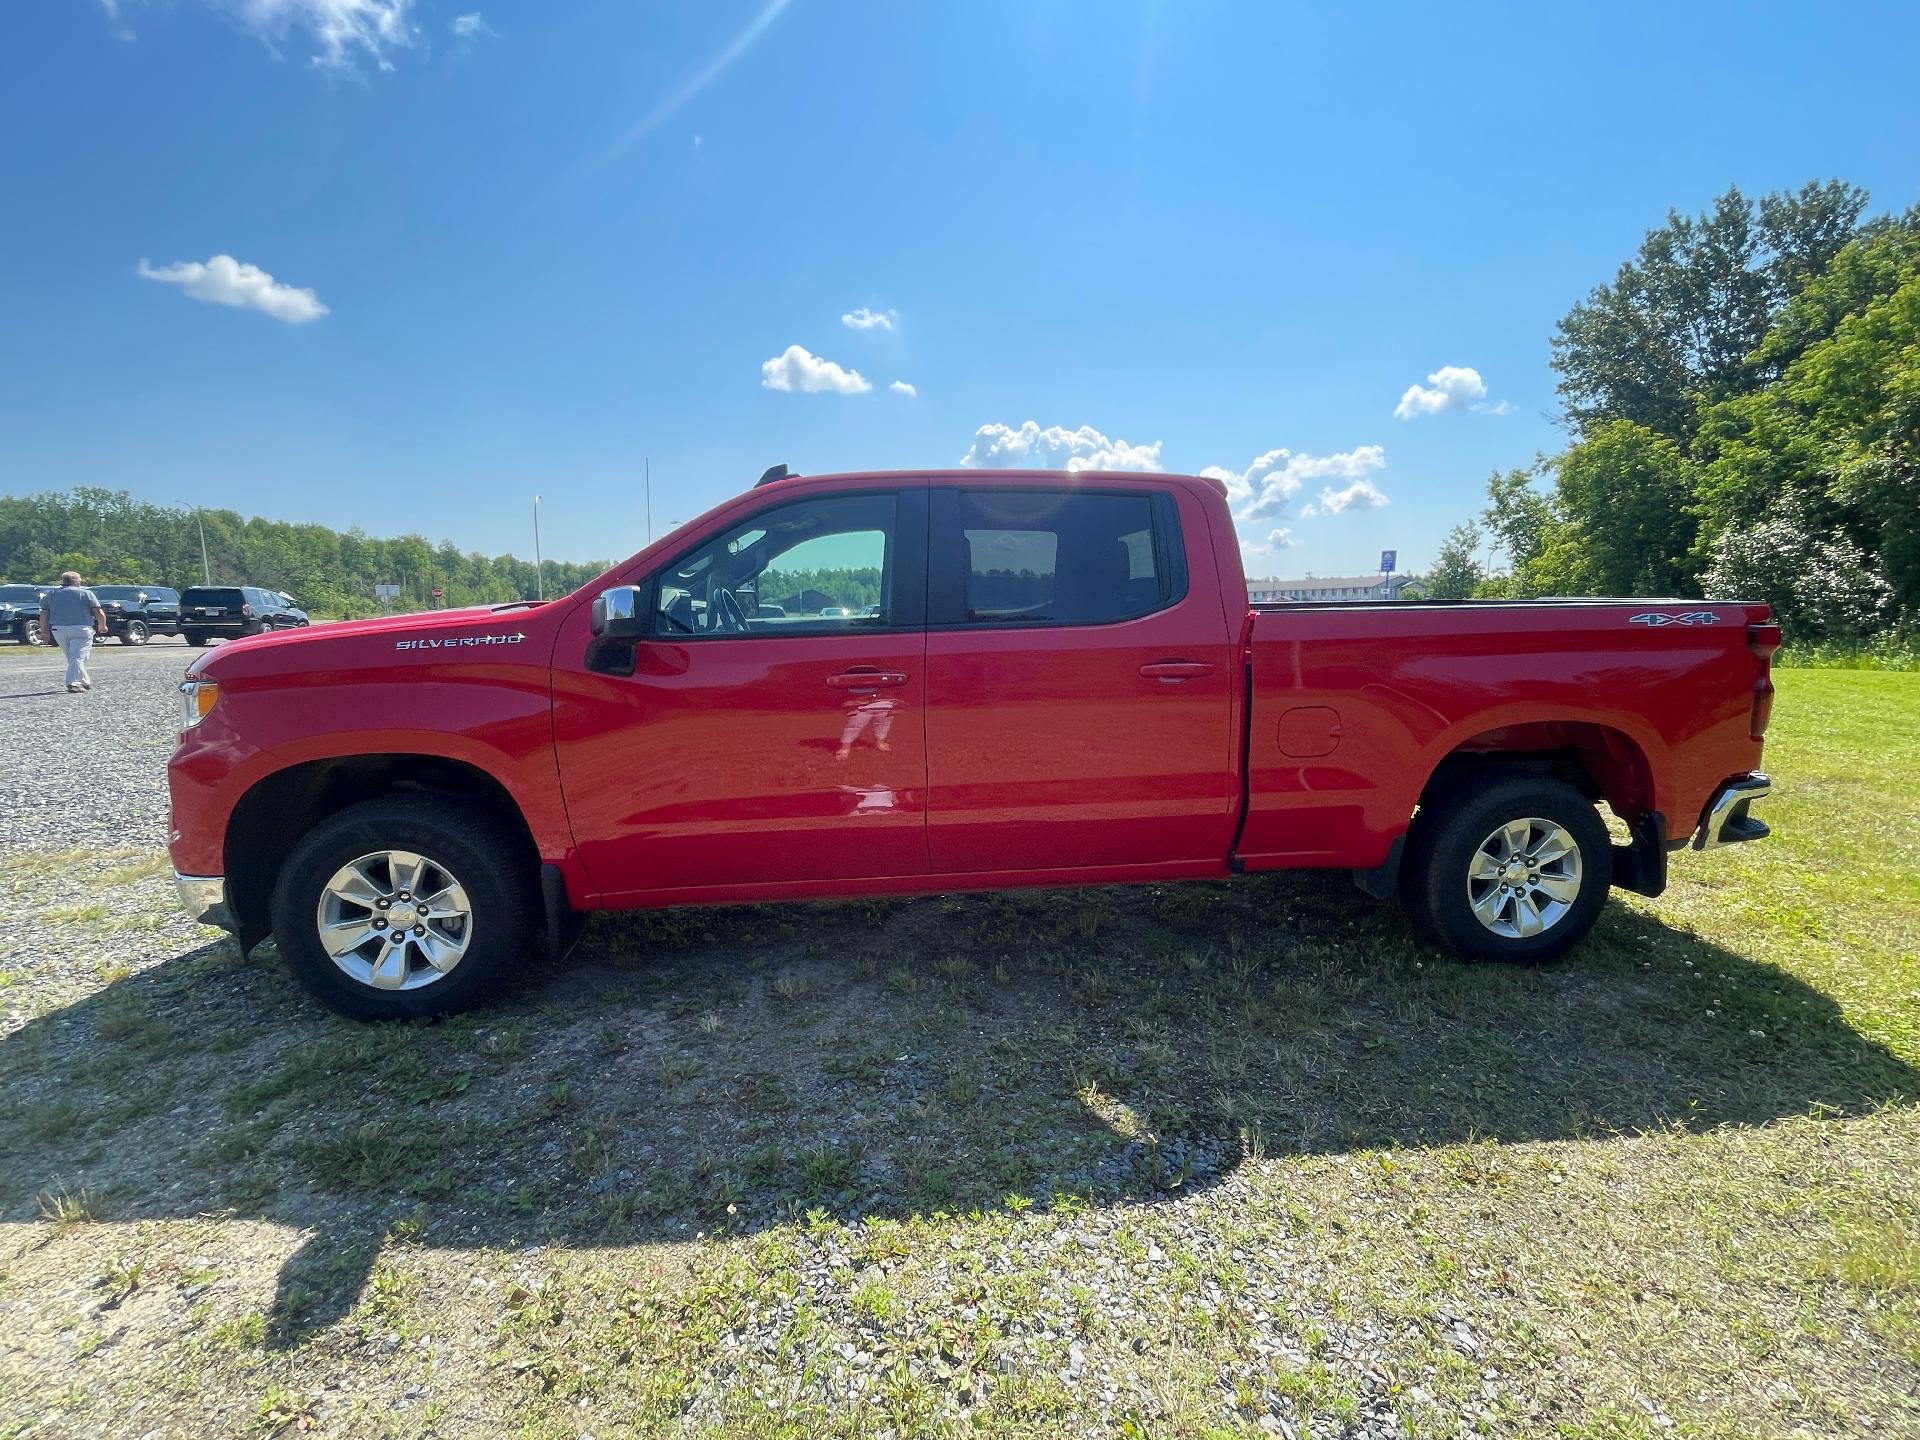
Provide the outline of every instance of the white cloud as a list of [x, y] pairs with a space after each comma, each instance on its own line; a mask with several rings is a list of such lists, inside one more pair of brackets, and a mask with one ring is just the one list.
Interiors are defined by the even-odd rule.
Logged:
[[901, 380], [896, 380], [890, 383], [889, 388], [892, 392], [911, 398], [917, 397], [917, 388], [909, 382]]
[[871, 391], [871, 384], [856, 372], [814, 355], [798, 344], [789, 346], [782, 354], [762, 363], [762, 387], [780, 391], [815, 393], [827, 392], [849, 394]]
[[[202, 0], [207, 7], [226, 16], [233, 25], [263, 42], [276, 56], [296, 33], [315, 46], [310, 63], [323, 68], [351, 71], [358, 60], [369, 60], [382, 70], [391, 70], [390, 53], [416, 44], [419, 30], [409, 20], [416, 0]], [[101, 0], [101, 5], [119, 38], [132, 41], [134, 34], [124, 20], [129, 7], [143, 0]]]
[[1071, 431], [1057, 425], [1042, 429], [1031, 419], [1017, 428], [995, 423], [981, 426], [961, 463], [962, 467], [1127, 471], [1158, 471], [1161, 467], [1161, 441], [1136, 446], [1121, 439], [1111, 439], [1088, 425]]
[[134, 33], [123, 20], [121, 0], [99, 0], [117, 39], [130, 42], [136, 38]]
[[144, 258], [139, 262], [138, 273], [148, 279], [174, 285], [196, 300], [242, 308], [253, 308], [291, 324], [304, 324], [330, 313], [311, 289], [294, 287], [275, 281], [271, 275], [254, 265], [239, 262], [229, 255], [219, 254], [204, 262], [185, 262], [159, 268], [152, 267]]
[[1319, 513], [1336, 514], [1352, 507], [1364, 508], [1380, 508], [1390, 504], [1388, 498], [1367, 478], [1357, 478], [1344, 489], [1336, 490], [1330, 486], [1322, 489], [1316, 502]]
[[1262, 558], [1271, 556], [1274, 552], [1296, 548], [1297, 544], [1290, 528], [1275, 528], [1270, 531], [1263, 542], [1257, 543], [1245, 540], [1240, 540], [1240, 548], [1244, 558]]
[[897, 311], [892, 309], [876, 312], [863, 306], [841, 316], [841, 323], [847, 328], [858, 331], [874, 330], [892, 331], [897, 319]]
[[1488, 390], [1478, 371], [1472, 367], [1444, 366], [1428, 375], [1428, 386], [1412, 385], [1405, 391], [1394, 411], [1395, 419], [1412, 420], [1420, 416], [1467, 408], [1485, 397]]
[[1310, 481], [1343, 479], [1362, 482], [1386, 466], [1385, 449], [1379, 445], [1363, 445], [1351, 450], [1321, 457], [1280, 448], [1259, 455], [1243, 472], [1210, 465], [1199, 473], [1224, 482], [1229, 504], [1237, 521], [1248, 522], [1274, 518], [1303, 486]]
[[480, 11], [456, 16], [449, 24], [449, 29], [456, 38], [465, 41], [472, 41], [481, 36], [497, 37], [497, 32], [484, 21]]
[[317, 47], [310, 62], [323, 68], [350, 69], [358, 59], [370, 60], [381, 70], [391, 70], [390, 53], [414, 45], [417, 33], [408, 16], [415, 0], [210, 0], [214, 7], [228, 13], [235, 23], [276, 50], [293, 33], [305, 34]]

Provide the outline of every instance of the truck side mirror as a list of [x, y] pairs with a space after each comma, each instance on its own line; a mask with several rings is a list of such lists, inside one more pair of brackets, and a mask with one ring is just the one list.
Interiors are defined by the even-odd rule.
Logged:
[[642, 634], [644, 618], [640, 587], [630, 585], [610, 588], [600, 593], [592, 603], [590, 626], [593, 635], [602, 638], [621, 640], [638, 639]]

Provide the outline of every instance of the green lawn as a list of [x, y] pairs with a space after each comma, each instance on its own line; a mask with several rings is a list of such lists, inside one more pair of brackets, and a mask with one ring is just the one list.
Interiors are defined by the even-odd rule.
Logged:
[[152, 926], [166, 878], [133, 854], [108, 856], [90, 884], [67, 855], [15, 875], [28, 924], [69, 939], [64, 967], [0, 972], [14, 1027], [1, 1040], [0, 1434], [628, 1435], [1115, 1434], [1142, 1436], [1316, 1434], [1782, 1437], [1920, 1434], [1920, 674], [1783, 671], [1769, 748], [1771, 840], [1677, 861], [1666, 897], [1619, 897], [1579, 954], [1542, 971], [1462, 966], [1419, 948], [1400, 919], [1333, 876], [1275, 876], [1234, 884], [657, 914], [598, 922], [577, 957], [488, 1012], [433, 1026], [360, 1028], [316, 1012], [266, 952], [243, 964], [204, 932]]

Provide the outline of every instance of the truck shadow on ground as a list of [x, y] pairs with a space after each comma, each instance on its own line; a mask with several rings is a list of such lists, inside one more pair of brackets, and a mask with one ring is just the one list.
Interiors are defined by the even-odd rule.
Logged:
[[153, 965], [0, 1040], [0, 1214], [24, 1221], [76, 1195], [105, 1220], [181, 1219], [222, 1212], [294, 1226], [308, 1236], [279, 1274], [270, 1335], [290, 1345], [349, 1312], [387, 1235], [453, 1247], [640, 1245], [752, 1230], [822, 1212], [846, 1220], [1047, 1205], [1068, 1194], [1094, 1204], [1152, 1204], [1215, 1184], [1248, 1159], [1376, 1148], [1595, 1139], [1661, 1127], [1743, 1125], [1920, 1100], [1920, 1074], [1848, 1025], [1831, 1000], [1784, 972], [1616, 904], [1572, 959], [1545, 969], [1463, 966], [1422, 949], [1398, 917], [1329, 876], [1295, 875], [1218, 884], [659, 913], [598, 919], [568, 962], [533, 968], [511, 996], [486, 1011], [433, 1024], [365, 1027], [328, 1015], [295, 988], [269, 946], [243, 962], [224, 940]]

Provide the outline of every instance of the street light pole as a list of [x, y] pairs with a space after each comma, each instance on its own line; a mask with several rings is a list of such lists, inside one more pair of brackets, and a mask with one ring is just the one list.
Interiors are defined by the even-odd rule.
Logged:
[[537, 599], [544, 601], [544, 578], [540, 547], [539, 522], [539, 513], [540, 495], [533, 497], [533, 513], [534, 543], [536, 555], [536, 581]]
[[194, 516], [198, 531], [203, 563], [203, 584], [211, 586], [210, 567], [204, 531], [204, 523], [198, 507], [195, 507]]

